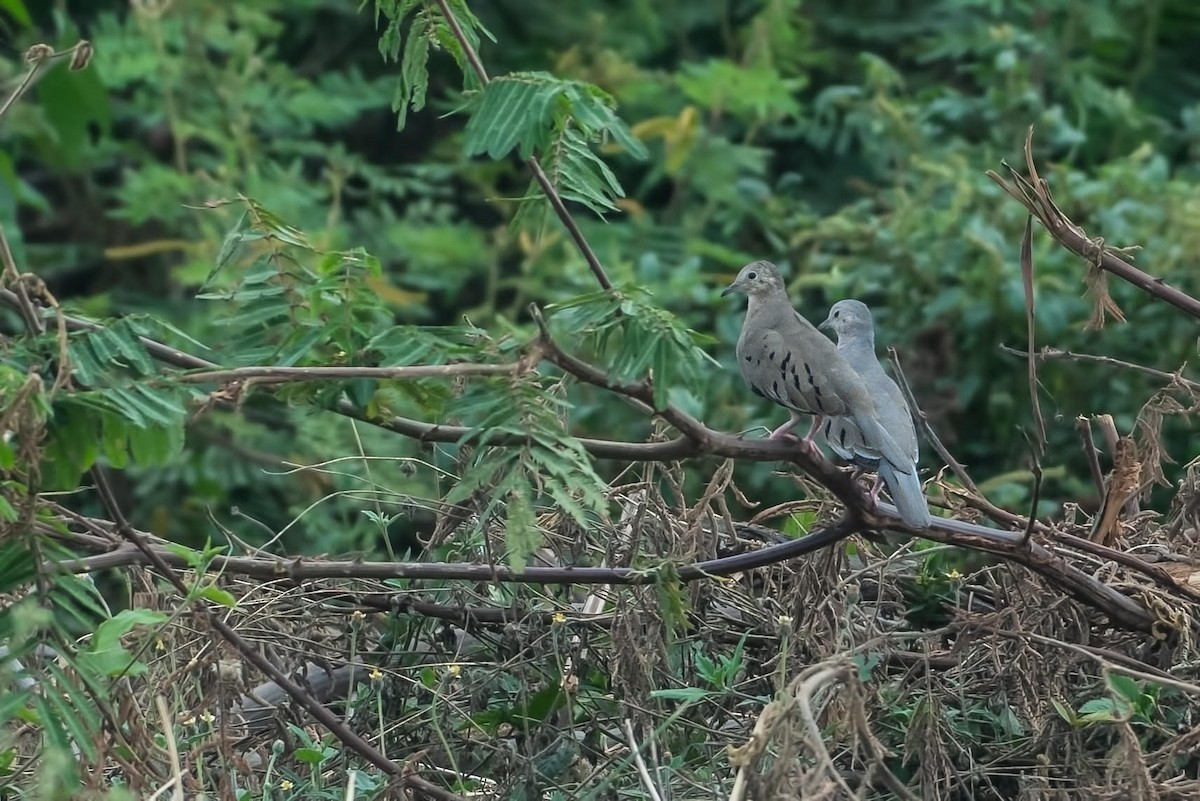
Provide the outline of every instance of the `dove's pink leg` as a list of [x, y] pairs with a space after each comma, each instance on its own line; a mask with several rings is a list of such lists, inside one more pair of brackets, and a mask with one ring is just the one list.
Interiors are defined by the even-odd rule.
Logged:
[[882, 478], [877, 474], [875, 477], [872, 488], [869, 494], [869, 499], [873, 507], [878, 501], [878, 497], [883, 485]]
[[788, 421], [781, 425], [771, 432], [767, 439], [779, 439], [783, 438], [790, 439], [796, 438], [788, 432], [795, 426], [798, 421], [796, 417], [789, 417]]
[[784, 439], [795, 442], [804, 449], [816, 453], [817, 448], [812, 438], [819, 429], [822, 422], [821, 416], [814, 415], [809, 431], [802, 438], [798, 438], [789, 431], [798, 423], [798, 418], [794, 416], [770, 433], [768, 439]]

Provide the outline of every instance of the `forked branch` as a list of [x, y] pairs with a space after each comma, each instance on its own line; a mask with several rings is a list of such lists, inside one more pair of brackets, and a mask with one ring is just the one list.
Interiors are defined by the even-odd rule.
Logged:
[[[1200, 301], [1177, 288], [1135, 267], [1122, 257], [1122, 249], [1108, 247], [1101, 239], [1089, 237], [1085, 231], [1065, 214], [1053, 199], [1047, 182], [1039, 175], [1033, 156], [1033, 127], [1030, 126], [1024, 148], [1027, 175], [1002, 162], [1009, 175], [1007, 180], [989, 169], [987, 175], [1029, 211], [1046, 229], [1059, 244], [1083, 258], [1096, 267], [1114, 275], [1200, 320]], [[1122, 318], [1119, 308], [1107, 297], [1098, 299], [1105, 310]]]

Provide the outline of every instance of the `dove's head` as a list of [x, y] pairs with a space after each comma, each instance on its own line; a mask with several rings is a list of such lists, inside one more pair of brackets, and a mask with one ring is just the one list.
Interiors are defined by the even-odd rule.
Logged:
[[734, 281], [722, 291], [721, 296], [725, 296], [735, 292], [739, 292], [753, 298], [759, 298], [782, 292], [784, 288], [784, 283], [778, 268], [772, 263], [765, 261], [755, 261], [743, 267]]
[[837, 302], [833, 305], [826, 320], [820, 324], [820, 328], [833, 330], [839, 337], [869, 335], [873, 338], [873, 325], [871, 313], [868, 307], [860, 301], [855, 299], [848, 299]]

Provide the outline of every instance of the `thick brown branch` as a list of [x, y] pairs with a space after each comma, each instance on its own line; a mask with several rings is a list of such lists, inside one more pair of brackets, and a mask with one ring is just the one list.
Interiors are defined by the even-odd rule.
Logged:
[[[649, 584], [657, 579], [652, 570], [621, 568], [583, 567], [529, 567], [519, 572], [502, 565], [467, 563], [379, 562], [288, 559], [269, 557], [215, 557], [212, 570], [268, 580], [286, 578], [294, 582], [327, 578], [496, 581], [535, 584]], [[1022, 534], [991, 529], [959, 521], [936, 518], [933, 526], [923, 532], [924, 537], [940, 542], [992, 553], [1026, 566], [1076, 598], [1105, 612], [1115, 625], [1148, 632], [1156, 621], [1142, 606], [1033, 541], [1022, 547]], [[806, 536], [749, 552], [681, 566], [676, 573], [686, 583], [714, 576], [729, 576], [776, 564], [811, 553], [858, 532], [889, 523], [899, 514], [891, 504], [878, 504], [886, 519], [856, 521], [848, 517]], [[137, 547], [123, 546], [103, 554], [60, 563], [63, 568], [77, 572], [147, 564], [148, 555]], [[156, 544], [153, 548], [156, 558], [176, 569], [189, 567], [186, 557]], [[149, 541], [149, 534], [141, 534], [143, 541]]]
[[[214, 571], [269, 580], [285, 578], [295, 581], [336, 578], [495, 581], [534, 584], [608, 584], [637, 585], [654, 583], [657, 579], [653, 571], [644, 569], [588, 567], [528, 567], [518, 573], [507, 566], [472, 563], [371, 562], [357, 560], [340, 561], [297, 558], [291, 559], [264, 557], [231, 557], [217, 556], [210, 565]], [[678, 571], [681, 581], [689, 582], [712, 576], [727, 576], [778, 563], [815, 551], [854, 533], [860, 528], [844, 520], [803, 537], [759, 550], [682, 566]], [[81, 572], [133, 565], [147, 565], [159, 561], [172, 568], [189, 568], [188, 558], [161, 546], [151, 546], [155, 559], [136, 546], [124, 545], [106, 553], [77, 560], [66, 560], [59, 563], [60, 567], [74, 572]], [[152, 535], [139, 533], [148, 542]]]
[[1011, 181], [1007, 181], [995, 172], [988, 170], [987, 175], [1015, 199], [1026, 207], [1060, 245], [1117, 277], [1168, 303], [1195, 318], [1200, 320], [1200, 301], [1177, 288], [1137, 268], [1119, 256], [1115, 250], [1088, 236], [1082, 228], [1069, 219], [1056, 204], [1045, 181], [1038, 176], [1032, 153], [1032, 126], [1024, 146], [1028, 178], [1007, 164], [1002, 165], [1008, 170]]
[[[761, 439], [748, 440], [712, 429], [671, 405], [656, 412], [683, 435], [667, 442], [638, 443], [580, 440], [593, 456], [634, 461], [668, 461], [706, 454], [750, 461], [781, 461], [795, 464], [837, 495], [847, 509], [848, 520], [804, 538], [750, 554], [688, 566], [685, 580], [694, 580], [704, 575], [727, 575], [788, 559], [868, 528], [901, 528], [895, 507], [881, 502], [871, 511], [866, 496], [849, 475], [823, 459], [815, 458], [784, 441]], [[1115, 624], [1146, 631], [1154, 620], [1146, 610], [1037, 545], [1022, 553], [1017, 534], [940, 518], [923, 535], [942, 542], [988, 551], [1025, 565], [1110, 615]], [[604, 568], [532, 568], [519, 576], [509, 576], [506, 569], [484, 565], [433, 565], [417, 563], [389, 563], [400, 567], [375, 568], [384, 577], [493, 579], [553, 583], [633, 583]], [[646, 383], [619, 385], [598, 369], [563, 352], [543, 333], [544, 357], [581, 380], [654, 406], [653, 389]], [[336, 405], [340, 413], [424, 441], [457, 442], [472, 429], [431, 424], [399, 418], [372, 420], [347, 400]], [[215, 369], [217, 365], [144, 337], [141, 342], [154, 357], [184, 369]], [[266, 576], [287, 576], [305, 563], [271, 560]], [[361, 576], [353, 568], [363, 563], [344, 563], [332, 568], [326, 576]], [[96, 330], [101, 325], [71, 317], [63, 317], [70, 330]], [[993, 508], [991, 512], [1013, 525], [1023, 526], [1028, 521], [1017, 515]], [[524, 445], [524, 438], [495, 438], [490, 445]], [[0, 289], [0, 301], [19, 308], [17, 295]], [[117, 566], [123, 557], [110, 556], [115, 562], [86, 563], [80, 569]], [[245, 565], [255, 575], [262, 575], [262, 565]], [[176, 556], [155, 550], [157, 559]], [[541, 570], [568, 571], [541, 576]], [[1034, 530], [1049, 531], [1039, 523]]]

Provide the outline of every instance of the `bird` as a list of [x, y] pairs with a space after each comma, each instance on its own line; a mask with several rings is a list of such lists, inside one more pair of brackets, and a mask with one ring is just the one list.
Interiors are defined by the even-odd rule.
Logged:
[[863, 380], [838, 351], [837, 346], [792, 307], [779, 269], [771, 262], [759, 260], [745, 265], [731, 284], [722, 291], [721, 297], [737, 292], [747, 295], [748, 305], [736, 351], [740, 373], [755, 394], [789, 410], [791, 419], [769, 434], [772, 439], [784, 438], [805, 413], [815, 417], [808, 433], [798, 444], [813, 454], [819, 453], [812, 439], [823, 417], [848, 418], [854, 422], [860, 435], [863, 454], [885, 461], [896, 474], [915, 471], [914, 462], [881, 425], [876, 405]]
[[843, 459], [864, 468], [879, 471], [870, 498], [877, 499], [881, 484], [886, 485], [904, 523], [909, 527], [921, 529], [930, 526], [932, 519], [918, 474], [919, 446], [911, 412], [900, 388], [886, 373], [876, 357], [873, 318], [867, 305], [857, 299], [845, 299], [834, 304], [819, 328], [832, 330], [837, 336], [837, 351], [862, 379], [876, 404], [878, 421], [905, 454], [906, 470], [897, 472], [890, 461], [881, 461], [871, 447], [863, 447], [865, 440], [855, 420], [845, 417], [827, 417], [823, 424], [822, 433], [831, 450]]

